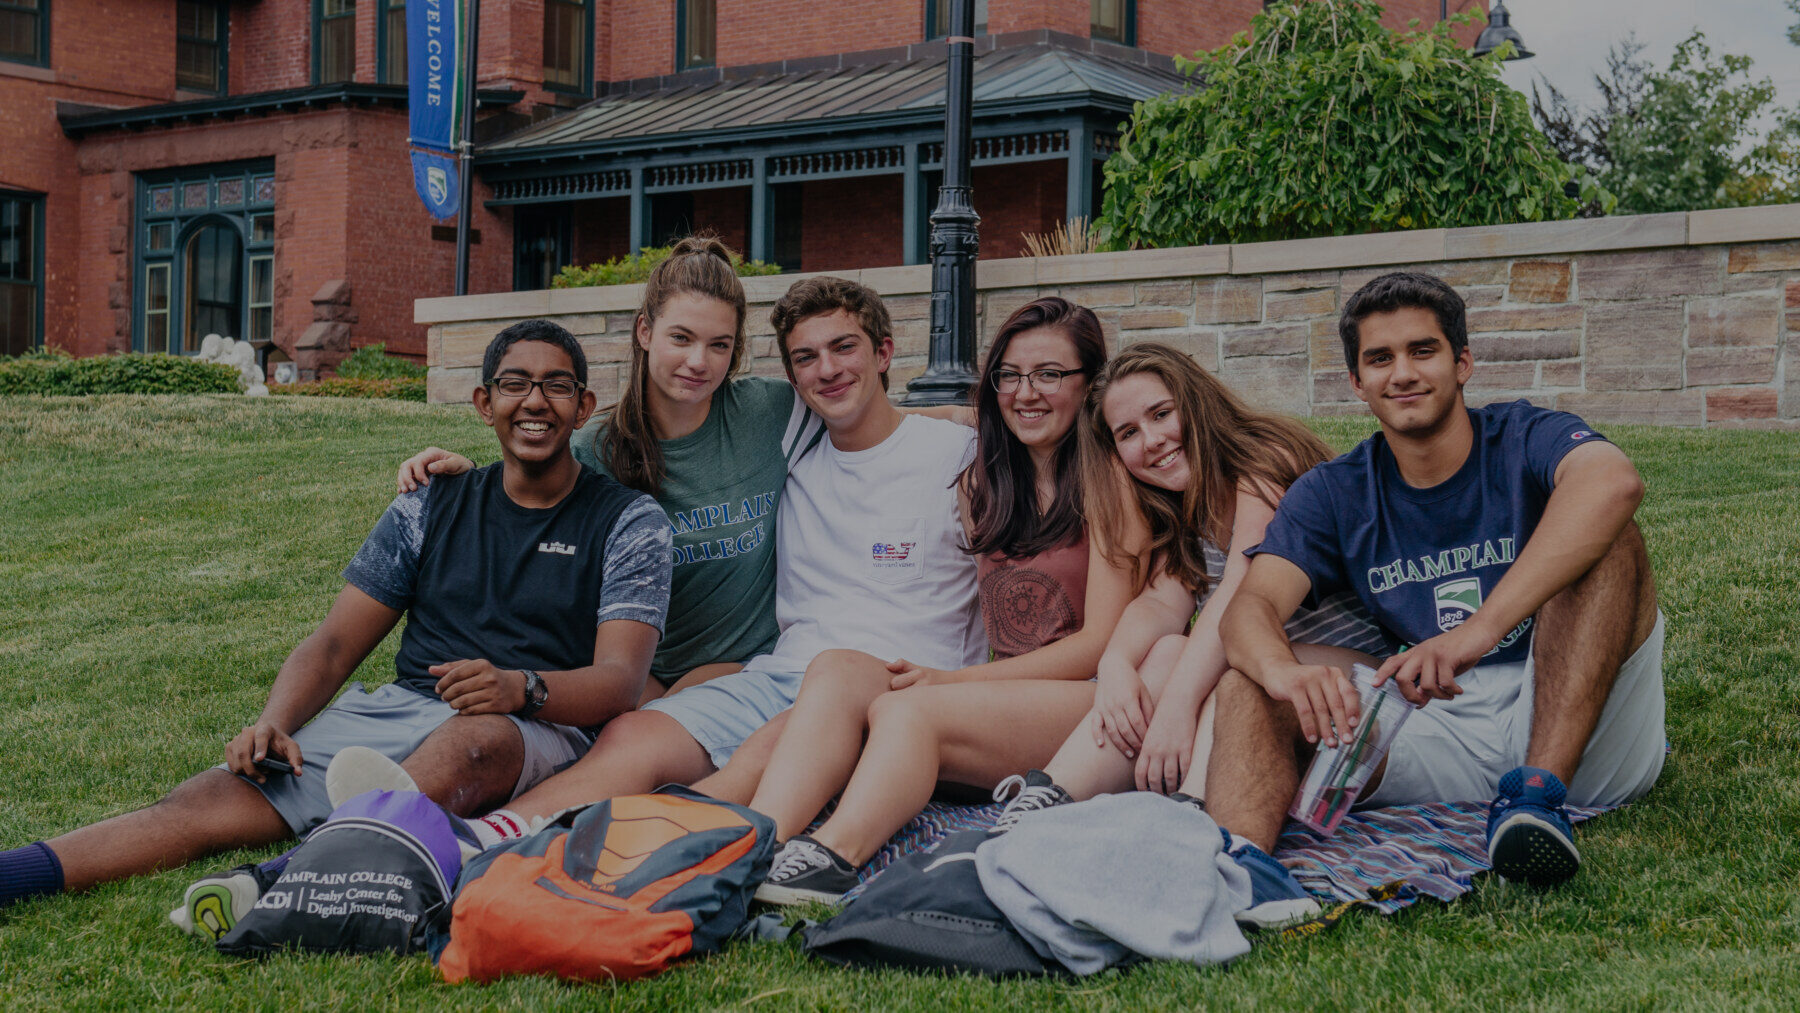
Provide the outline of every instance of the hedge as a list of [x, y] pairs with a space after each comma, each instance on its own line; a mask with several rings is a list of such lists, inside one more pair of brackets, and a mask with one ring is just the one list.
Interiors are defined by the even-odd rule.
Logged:
[[[564, 267], [551, 283], [553, 288], [569, 288], [639, 283], [646, 281], [654, 268], [669, 256], [672, 247], [643, 247], [638, 253], [610, 259], [604, 262], [585, 266], [571, 265]], [[739, 277], [776, 275], [781, 273], [780, 266], [756, 260], [745, 261], [734, 254], [732, 264]]]
[[319, 381], [295, 384], [269, 384], [270, 394], [319, 397], [384, 398], [422, 402], [427, 400], [426, 380], [421, 377], [398, 377], [383, 379], [355, 378], [341, 376]]
[[385, 343], [377, 343], [359, 348], [337, 365], [336, 373], [341, 378], [363, 380], [380, 380], [402, 378], [425, 378], [428, 368], [403, 358], [385, 354]]
[[31, 353], [13, 358], [0, 358], [0, 394], [51, 395], [240, 393], [237, 368], [232, 366], [163, 353], [132, 353], [76, 358], [60, 351]]

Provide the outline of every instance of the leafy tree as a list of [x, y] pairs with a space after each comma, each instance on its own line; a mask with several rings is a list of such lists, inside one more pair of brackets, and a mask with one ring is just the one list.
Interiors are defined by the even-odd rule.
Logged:
[[1580, 202], [1564, 192], [1575, 176], [1531, 120], [1526, 100], [1499, 80], [1499, 54], [1477, 59], [1455, 42], [1451, 31], [1474, 18], [1466, 14], [1426, 29], [1393, 32], [1380, 25], [1381, 6], [1365, 0], [1318, 0], [1275, 4], [1252, 19], [1251, 32], [1181, 65], [1202, 84], [1138, 103], [1118, 150], [1105, 166], [1106, 194], [1100, 228], [1103, 241], [1112, 248], [1265, 240], [1403, 229], [1477, 225], [1573, 217]]
[[1787, 29], [1787, 37], [1791, 44], [1800, 46], [1800, 0], [1786, 0], [1786, 4], [1791, 13], [1795, 14], [1797, 18], [1796, 22]]
[[[1613, 124], [1633, 117], [1647, 90], [1651, 65], [1637, 57], [1646, 46], [1631, 35], [1608, 50], [1606, 72], [1593, 78], [1601, 100], [1595, 110], [1583, 109], [1543, 77], [1532, 85], [1532, 110], [1537, 122], [1562, 160], [1595, 175], [1613, 163], [1607, 140]], [[1586, 200], [1579, 213], [1584, 217], [1596, 217], [1607, 213], [1599, 200]]]
[[1620, 207], [1641, 213], [1739, 206], [1781, 199], [1792, 187], [1791, 170], [1791, 124], [1779, 124], [1768, 136], [1758, 137], [1756, 121], [1772, 108], [1776, 92], [1770, 80], [1750, 78], [1751, 58], [1728, 53], [1715, 56], [1698, 30], [1677, 46], [1667, 70], [1646, 74], [1644, 93], [1630, 114], [1611, 123], [1605, 142], [1611, 162], [1598, 176], [1619, 197]]
[[[1533, 112], [1563, 159], [1585, 167], [1617, 198], [1619, 210], [1635, 213], [1694, 210], [1772, 203], [1800, 198], [1800, 114], [1774, 109], [1775, 89], [1767, 79], [1752, 79], [1750, 57], [1713, 53], [1698, 30], [1677, 46], [1667, 70], [1658, 71], [1638, 56], [1644, 47], [1631, 37], [1609, 50], [1606, 71], [1594, 78], [1601, 99], [1595, 111], [1581, 110], [1549, 82], [1533, 87]], [[1771, 114], [1775, 124], [1765, 133], [1757, 126]], [[1800, 0], [1789, 0], [1790, 6], [1800, 11]], [[1598, 213], [1590, 205], [1583, 214]]]

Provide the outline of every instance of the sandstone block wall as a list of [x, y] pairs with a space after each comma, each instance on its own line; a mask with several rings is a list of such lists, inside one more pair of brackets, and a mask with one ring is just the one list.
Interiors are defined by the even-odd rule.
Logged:
[[[1422, 270], [1445, 278], [1466, 298], [1476, 370], [1468, 392], [1472, 403], [1524, 397], [1595, 421], [1800, 429], [1800, 204], [1774, 207], [1062, 257], [981, 261], [978, 271], [981, 335], [991, 334], [1010, 311], [1040, 295], [1057, 294], [1094, 308], [1113, 347], [1150, 339], [1180, 346], [1256, 404], [1302, 416], [1364, 411], [1348, 386], [1335, 322], [1343, 300], [1364, 282], [1390, 269]], [[594, 386], [604, 404], [616, 397], [641, 286], [419, 300], [416, 321], [428, 325], [431, 400], [463, 402], [478, 379], [480, 354], [493, 334], [516, 319], [554, 316], [581, 338], [593, 362]], [[928, 266], [842, 271], [883, 293], [893, 313], [898, 349], [893, 389], [924, 370], [930, 330]], [[754, 372], [781, 375], [767, 312], [794, 276], [747, 279]]]

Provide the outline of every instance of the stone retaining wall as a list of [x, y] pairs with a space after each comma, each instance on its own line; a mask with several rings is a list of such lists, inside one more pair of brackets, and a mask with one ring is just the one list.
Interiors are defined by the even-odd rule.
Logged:
[[[1800, 429], [1800, 204], [1759, 208], [1073, 256], [982, 261], [978, 268], [981, 334], [988, 335], [1011, 310], [1041, 295], [1058, 294], [1094, 308], [1114, 345], [1154, 339], [1182, 347], [1256, 404], [1302, 416], [1364, 410], [1348, 388], [1335, 321], [1343, 299], [1374, 275], [1401, 267], [1439, 274], [1467, 299], [1476, 370], [1468, 392], [1473, 403], [1521, 396], [1598, 421]], [[616, 398], [641, 285], [418, 300], [415, 320], [429, 326], [430, 398], [440, 402], [465, 401], [478, 378], [481, 353], [492, 336], [512, 321], [537, 316], [555, 317], [581, 339], [591, 359], [591, 381], [604, 405]], [[929, 329], [929, 267], [917, 266], [842, 272], [882, 292], [894, 317], [898, 350], [893, 389], [924, 370]], [[755, 373], [782, 375], [767, 312], [795, 276], [746, 279]]]

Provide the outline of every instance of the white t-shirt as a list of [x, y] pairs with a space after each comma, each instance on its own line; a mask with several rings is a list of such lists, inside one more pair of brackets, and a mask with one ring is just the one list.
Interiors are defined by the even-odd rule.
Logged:
[[780, 505], [777, 539], [776, 617], [782, 632], [773, 655], [802, 662], [828, 649], [849, 648], [887, 659], [902, 657], [929, 668], [954, 669], [986, 661], [987, 645], [978, 607], [976, 559], [961, 550], [962, 530], [954, 479], [974, 456], [975, 430], [952, 422], [907, 414], [893, 435], [870, 450], [842, 452], [827, 439], [791, 468]]

